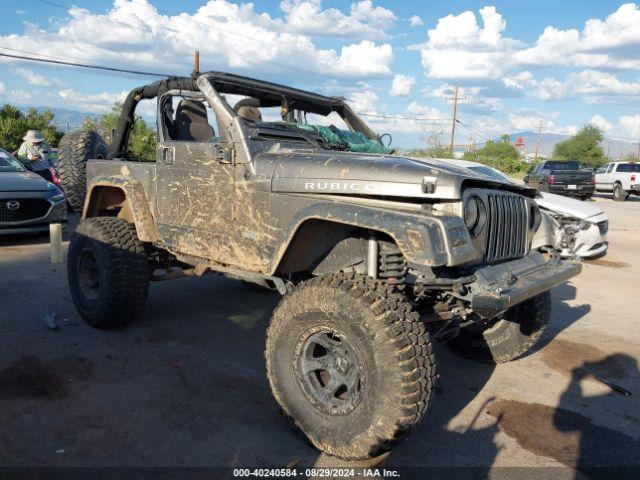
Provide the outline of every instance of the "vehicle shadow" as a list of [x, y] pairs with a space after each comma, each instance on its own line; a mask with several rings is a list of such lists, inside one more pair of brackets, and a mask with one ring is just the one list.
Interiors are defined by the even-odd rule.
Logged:
[[[482, 392], [496, 366], [460, 359], [441, 345], [435, 345], [440, 376], [433, 401], [422, 424], [390, 454], [362, 463], [345, 462], [319, 453], [293, 434], [272, 397], [264, 370], [264, 335], [272, 311], [281, 297], [277, 293], [249, 291], [239, 282], [220, 277], [210, 276], [153, 283], [148, 304], [141, 319], [123, 328], [105, 332], [85, 326], [66, 294], [57, 313], [67, 321], [53, 334], [36, 319], [43, 314], [33, 305], [11, 309], [27, 316], [15, 322], [16, 338], [28, 335], [29, 341], [7, 345], [0, 355], [0, 389], [22, 392], [18, 397], [4, 400], [0, 415], [4, 433], [0, 432], [0, 464], [99, 466], [109, 465], [230, 467], [337, 466], [374, 467], [384, 465], [402, 471], [402, 478], [424, 478], [423, 465], [442, 473], [453, 465], [467, 468], [485, 478], [499, 451], [495, 438], [498, 428], [495, 423], [487, 423]], [[34, 267], [32, 288], [46, 292], [52, 284], [65, 285], [64, 271], [52, 272], [46, 266]], [[88, 374], [73, 376], [59, 370], [60, 361], [72, 353], [74, 365], [87, 365]], [[580, 311], [569, 308], [562, 313], [562, 324], [550, 330], [546, 342], [580, 316]], [[477, 420], [466, 422], [459, 419], [461, 411], [475, 411]], [[558, 289], [563, 298], [570, 299], [576, 290], [569, 286]], [[66, 386], [53, 396], [42, 395], [50, 385]], [[17, 368], [23, 365], [40, 365], [41, 371], [30, 373]], [[62, 448], [66, 454], [57, 456], [55, 448]], [[31, 269], [30, 265], [20, 264], [20, 271]], [[563, 310], [562, 299], [553, 305]], [[26, 384], [32, 386], [26, 390], [17, 387]], [[18, 270], [6, 274], [18, 276]]]

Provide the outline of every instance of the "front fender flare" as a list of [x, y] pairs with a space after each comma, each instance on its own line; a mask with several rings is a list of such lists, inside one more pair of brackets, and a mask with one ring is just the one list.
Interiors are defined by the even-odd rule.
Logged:
[[286, 239], [277, 250], [275, 268], [283, 258], [296, 233], [305, 222], [311, 220], [323, 220], [362, 228], [387, 234], [395, 241], [409, 264], [418, 268], [423, 267], [445, 266], [457, 265], [477, 260], [477, 253], [470, 240], [466, 227], [459, 217], [443, 215], [426, 215], [374, 207], [332, 202], [321, 202], [310, 205], [297, 212], [290, 224], [286, 229], [284, 237]]

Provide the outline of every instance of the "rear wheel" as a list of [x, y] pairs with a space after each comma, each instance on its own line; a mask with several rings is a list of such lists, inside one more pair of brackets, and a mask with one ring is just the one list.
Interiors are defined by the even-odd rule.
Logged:
[[547, 291], [532, 298], [510, 309], [498, 320], [484, 326], [476, 325], [462, 329], [456, 337], [447, 343], [447, 346], [460, 355], [474, 360], [490, 363], [506, 363], [519, 357], [532, 348], [542, 335], [550, 317], [550, 293]]
[[58, 166], [60, 174], [60, 180], [67, 197], [68, 203], [74, 211], [81, 212], [83, 208], [86, 194], [86, 163], [88, 159], [106, 159], [108, 152], [108, 147], [100, 135], [93, 131], [77, 131], [65, 135], [60, 141], [58, 157]]
[[267, 373], [273, 394], [285, 415], [317, 448], [332, 455], [350, 459], [371, 457], [388, 450], [420, 421], [431, 400], [435, 378], [435, 361], [430, 341], [423, 324], [404, 298], [389, 286], [355, 274], [337, 274], [316, 278], [300, 284], [284, 297], [274, 313], [268, 330], [266, 348]]
[[613, 199], [616, 201], [624, 201], [627, 199], [628, 195], [623, 189], [621, 185], [622, 184], [617, 183], [614, 185], [613, 192]]
[[68, 277], [71, 294], [77, 309], [88, 324], [98, 328], [109, 328], [126, 324], [140, 315], [147, 300], [150, 270], [144, 243], [138, 239], [134, 225], [114, 217], [96, 217], [82, 221], [71, 237], [68, 258]]

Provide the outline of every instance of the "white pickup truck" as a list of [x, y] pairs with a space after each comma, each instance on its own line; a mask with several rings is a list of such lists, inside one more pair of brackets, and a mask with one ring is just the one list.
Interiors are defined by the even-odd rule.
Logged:
[[629, 194], [640, 195], [640, 163], [632, 162], [611, 162], [604, 165], [597, 170], [595, 177], [595, 187], [596, 191], [613, 193], [613, 199], [617, 201], [625, 201]]

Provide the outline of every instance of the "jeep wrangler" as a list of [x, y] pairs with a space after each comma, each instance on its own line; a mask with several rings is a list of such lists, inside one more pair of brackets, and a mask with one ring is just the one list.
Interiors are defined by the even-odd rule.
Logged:
[[[226, 73], [208, 72], [186, 77], [171, 77], [134, 90], [127, 97], [109, 146], [94, 132], [71, 133], [61, 142], [60, 167], [70, 202], [78, 209], [84, 203], [80, 225], [72, 235], [68, 255], [68, 279], [74, 303], [82, 317], [93, 327], [110, 328], [130, 322], [142, 313], [151, 280], [212, 272], [277, 290], [283, 297], [272, 315], [266, 338], [266, 373], [274, 396], [284, 415], [320, 450], [346, 459], [367, 458], [388, 450], [421, 420], [432, 398], [437, 374], [431, 340], [437, 339], [462, 355], [487, 362], [506, 362], [524, 354], [540, 337], [550, 315], [550, 288], [580, 273], [579, 262], [561, 259], [554, 247], [553, 226], [533, 201], [536, 190], [500, 181], [440, 161], [397, 156], [344, 100]], [[157, 155], [153, 162], [127, 160], [127, 146], [137, 103], [144, 98], [157, 100]]]

